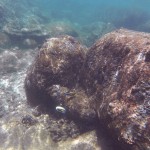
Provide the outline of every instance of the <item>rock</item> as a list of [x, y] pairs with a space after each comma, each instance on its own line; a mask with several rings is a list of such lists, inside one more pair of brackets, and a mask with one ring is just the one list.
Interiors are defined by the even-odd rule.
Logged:
[[80, 82], [79, 77], [82, 71], [82, 67], [84, 62], [85, 56], [85, 52], [87, 48], [83, 46], [73, 38], [69, 36], [65, 36], [58, 38], [52, 38], [47, 40], [40, 50], [34, 62], [30, 68], [27, 76], [25, 82], [25, 87], [28, 99], [30, 103], [35, 104], [46, 104], [48, 108], [56, 112], [55, 108], [58, 106], [63, 106], [66, 110], [66, 115], [72, 116], [77, 119], [88, 120], [94, 120], [96, 116], [92, 100], [92, 98], [87, 97], [84, 91], [79, 86]]
[[136, 32], [123, 29], [107, 34], [102, 38], [95, 43], [90, 49], [87, 54], [85, 65], [84, 86], [87, 92], [92, 95], [96, 95], [95, 102], [96, 100], [97, 111], [99, 119], [102, 122], [109, 128], [113, 135], [117, 135], [115, 136], [118, 137], [119, 141], [130, 145], [132, 149], [140, 150], [143, 149], [147, 150], [150, 149], [150, 143], [149, 139], [150, 135], [150, 122], [149, 118], [150, 114], [150, 67], [149, 59], [150, 49], [150, 34], [143, 33], [137, 32]]
[[48, 127], [51, 137], [53, 140], [54, 141], [56, 142], [61, 141], [63, 140], [64, 142], [67, 138], [71, 137], [74, 138], [78, 136], [82, 133], [81, 129], [77, 125], [75, 122], [66, 120], [67, 119], [62, 118], [57, 120], [52, 119], [54, 120], [50, 120], [49, 127]]
[[51, 94], [51, 97], [56, 103], [58, 105], [64, 106], [65, 110], [66, 108], [66, 113], [70, 116], [74, 116], [74, 118], [82, 118], [82, 120], [90, 121], [91, 120], [93, 121], [95, 118], [95, 112], [93, 102], [93, 98], [91, 97], [87, 97], [86, 93], [81, 88], [79, 89], [75, 88], [71, 89], [64, 87], [63, 87], [59, 85], [53, 85], [49, 91], [51, 91], [50, 96]]
[[[45, 39], [49, 37], [49, 34], [44, 28], [43, 22], [45, 24], [46, 22], [44, 18], [42, 17], [43, 13], [42, 14], [40, 10], [40, 15], [38, 10], [31, 6], [28, 2], [24, 1], [20, 2], [21, 1], [16, 0], [15, 4], [15, 6], [11, 0], [7, 0], [7, 1], [2, 0], [0, 3], [0, 28], [2, 32], [8, 36], [10, 41], [11, 41], [11, 45], [10, 42], [9, 45], [5, 44], [4, 46], [9, 46], [9, 49], [13, 44], [13, 46], [17, 46], [25, 49], [27, 48], [31, 48], [35, 47], [36, 43], [35, 45], [36, 41], [39, 45], [42, 44]], [[30, 43], [25, 41], [27, 40], [25, 39], [30, 39], [30, 42], [32, 45], [33, 46], [24, 43]], [[0, 47], [1, 45], [1, 38], [3, 38], [3, 37], [0, 32]], [[31, 41], [32, 38], [32, 42]], [[34, 46], [33, 45], [34, 42]]]
[[6, 24], [3, 28], [3, 32], [8, 36], [13, 44], [13, 45], [17, 46], [16, 45], [23, 48], [32, 48], [37, 46], [37, 42], [38, 44], [42, 44], [45, 39], [49, 37], [49, 33], [45, 30], [44, 30], [42, 26], [36, 24], [36, 25], [33, 26], [35, 27], [23, 27], [20, 25], [19, 27], [15, 27], [18, 25], [8, 24]]
[[[85, 53], [86, 48], [80, 45], [76, 40], [71, 37], [67, 36], [59, 38], [52, 38], [48, 40], [47, 41], [42, 47], [33, 64], [30, 69], [25, 84], [26, 82], [27, 89], [28, 87], [27, 82], [30, 82], [33, 89], [43, 90], [47, 90], [52, 86], [57, 84], [62, 86], [69, 87], [75, 87], [78, 83], [78, 75], [81, 70], [81, 66], [82, 66], [84, 61]], [[36, 76], [32, 77], [34, 73], [35, 75]], [[48, 81], [47, 83], [47, 79], [48, 77]]]
[[9, 25], [4, 26], [3, 31], [7, 34], [14, 37], [21, 37], [23, 36], [32, 38], [30, 37], [35, 37], [48, 36], [46, 35], [48, 34], [43, 31], [42, 30], [40, 26], [36, 26], [31, 28], [24, 27], [19, 29], [15, 27], [8, 24]]
[[[80, 120], [84, 125], [89, 122], [94, 124], [97, 119], [98, 114], [99, 123], [98, 128], [100, 128], [103, 124], [109, 132], [113, 139], [118, 140], [124, 149], [140, 150], [142, 149], [149, 150], [150, 146], [149, 135], [150, 137], [150, 121], [149, 117], [150, 113], [150, 70], [149, 72], [150, 64], [149, 65], [150, 57], [150, 34], [143, 33], [122, 29], [121, 29], [105, 35], [105, 36], [96, 42], [88, 51], [85, 47], [81, 45], [73, 38], [69, 36], [65, 36], [58, 38], [52, 38], [47, 40], [40, 50], [35, 60], [29, 69], [27, 75], [25, 82], [25, 87], [28, 100], [31, 104], [42, 105], [46, 108], [56, 113], [56, 108], [61, 107], [67, 112], [60, 117], [70, 117], [71, 120]], [[82, 143], [80, 147], [85, 146]]]
[[[24, 150], [22, 149], [28, 150], [39, 149], [44, 150], [51, 149], [58, 150], [62, 149], [71, 150], [72, 147], [78, 147], [78, 142], [80, 148], [81, 143], [94, 147], [96, 146], [95, 150], [99, 149], [100, 145], [96, 145], [98, 142], [96, 133], [90, 132], [82, 135], [80, 129], [85, 130], [84, 124], [77, 126], [73, 120], [61, 122], [64, 120], [65, 116], [61, 116], [56, 121], [56, 119], [60, 114], [56, 117], [55, 118], [50, 115], [44, 114], [40, 110], [40, 106], [33, 108], [27, 103], [24, 88], [24, 81], [26, 74], [27, 67], [30, 65], [34, 57], [35, 57], [36, 49], [30, 50], [21, 50], [16, 47], [8, 50], [6, 49], [0, 53], [0, 70], [1, 68], [0, 77], [0, 149], [11, 150], [9, 149], [15, 150], [19, 149]], [[67, 139], [67, 141], [61, 141], [56, 143], [51, 139], [54, 138], [58, 141], [58, 139], [63, 140]], [[106, 139], [105, 145], [108, 146], [108, 140]], [[12, 71], [9, 71], [10, 66]], [[53, 131], [57, 134], [52, 134]]]

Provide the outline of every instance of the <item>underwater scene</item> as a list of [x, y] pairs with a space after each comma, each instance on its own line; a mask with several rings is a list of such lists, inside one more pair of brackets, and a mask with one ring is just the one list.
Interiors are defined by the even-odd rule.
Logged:
[[150, 0], [65, 0], [0, 0], [0, 150], [150, 150]]

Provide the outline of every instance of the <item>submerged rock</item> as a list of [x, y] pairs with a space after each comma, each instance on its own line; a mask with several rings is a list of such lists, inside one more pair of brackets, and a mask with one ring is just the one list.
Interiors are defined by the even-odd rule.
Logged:
[[150, 45], [150, 34], [143, 33], [137, 32], [121, 29], [106, 35], [95, 43], [90, 49], [87, 54], [85, 66], [85, 75], [84, 77], [85, 81], [84, 86], [88, 93], [96, 95], [96, 103], [98, 116], [100, 121], [107, 125], [113, 134], [117, 136], [120, 142], [128, 143], [134, 149], [150, 149], [150, 139], [149, 141], [150, 133], [150, 119], [149, 121], [150, 113], [150, 65], [149, 61]]
[[[60, 107], [66, 110], [64, 114], [74, 120], [79, 120], [84, 121], [84, 123], [90, 122], [94, 123], [97, 119], [97, 114], [101, 125], [105, 125], [112, 136], [112, 138], [117, 139], [125, 148], [130, 148], [134, 150], [139, 150], [143, 149], [148, 150], [150, 147], [149, 135], [150, 137], [150, 121], [149, 117], [150, 113], [150, 70], [149, 72], [150, 64], [149, 65], [150, 57], [150, 35], [148, 34], [121, 29], [108, 34], [96, 42], [86, 53], [87, 49], [81, 45], [73, 38], [69, 36], [48, 39], [40, 50], [35, 60], [29, 69], [27, 75], [25, 82], [25, 87], [28, 100], [31, 104], [42, 105], [49, 110], [56, 112], [56, 108]], [[90, 147], [83, 144], [78, 147]], [[100, 129], [102, 127], [98, 125]]]
[[45, 105], [53, 111], [59, 106], [66, 109], [66, 115], [72, 116], [77, 119], [81, 119], [90, 121], [95, 119], [95, 113], [94, 106], [92, 102], [93, 98], [88, 98], [85, 93], [80, 87], [80, 75], [82, 71], [82, 67], [84, 63], [85, 57], [85, 53], [87, 48], [83, 46], [73, 38], [69, 36], [65, 36], [58, 38], [52, 38], [47, 40], [40, 50], [34, 62], [30, 68], [28, 72], [25, 82], [25, 87], [28, 99], [32, 104], [39, 104]]
[[33, 27], [18, 27], [18, 29], [15, 25], [9, 24], [8, 24], [3, 27], [3, 31], [10, 39], [13, 44], [19, 46], [19, 47], [28, 48], [32, 48], [37, 47], [37, 43], [39, 44], [43, 43], [44, 40], [49, 37], [49, 33], [47, 31], [43, 30], [41, 25], [37, 25], [37, 24]]

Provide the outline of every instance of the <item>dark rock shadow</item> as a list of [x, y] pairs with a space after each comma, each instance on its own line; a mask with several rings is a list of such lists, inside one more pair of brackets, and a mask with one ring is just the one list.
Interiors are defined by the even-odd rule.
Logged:
[[116, 136], [114, 134], [110, 134], [112, 133], [108, 131], [107, 127], [102, 124], [98, 122], [98, 126], [96, 128], [96, 132], [98, 140], [97, 139], [99, 146], [100, 144], [101, 150], [131, 150], [131, 147], [128, 146], [117, 139], [116, 140]]

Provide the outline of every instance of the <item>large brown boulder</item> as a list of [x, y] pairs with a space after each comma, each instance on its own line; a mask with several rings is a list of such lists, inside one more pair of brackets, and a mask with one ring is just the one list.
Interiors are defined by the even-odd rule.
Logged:
[[104, 123], [110, 130], [111, 128], [112, 133], [116, 135], [120, 141], [127, 143], [133, 147], [133, 149], [150, 149], [150, 34], [143, 33], [125, 30], [121, 29], [106, 35], [95, 43], [90, 49], [87, 54], [85, 66], [84, 86], [87, 92], [92, 95], [96, 95], [96, 103], [98, 116], [100, 121]]
[[36, 105], [41, 104], [46, 106], [50, 109], [54, 111], [59, 108], [65, 109], [63, 112], [74, 118], [79, 119], [90, 121], [95, 119], [96, 113], [94, 109], [94, 104], [92, 101], [93, 99], [86, 96], [85, 92], [80, 88], [80, 75], [83, 69], [82, 68], [85, 58], [85, 53], [87, 50], [87, 48], [83, 46], [73, 38], [69, 36], [65, 36], [57, 38], [52, 38], [47, 40], [40, 50], [34, 62], [30, 68], [27, 76], [25, 82], [25, 87], [27, 95], [29, 102]]
[[117, 140], [124, 145], [128, 145], [133, 150], [150, 150], [150, 34], [137, 32], [121, 29], [108, 34], [99, 40], [88, 50], [73, 38], [69, 36], [65, 36], [58, 38], [52, 38], [47, 40], [40, 50], [35, 60], [28, 71], [25, 83], [25, 88], [29, 102], [43, 105], [49, 109], [53, 110], [57, 110], [58, 106], [63, 109], [62, 112], [70, 116], [73, 120], [78, 119], [90, 122], [96, 121], [98, 115], [99, 122], [104, 125], [113, 136]]

